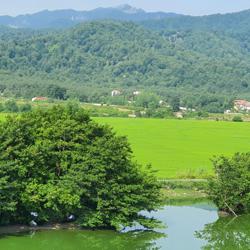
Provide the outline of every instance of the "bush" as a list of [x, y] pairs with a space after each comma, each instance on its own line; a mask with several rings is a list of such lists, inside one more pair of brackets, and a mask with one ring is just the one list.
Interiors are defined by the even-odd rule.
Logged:
[[99, 125], [91, 120], [85, 111], [70, 103], [66, 108], [56, 106], [47, 110], [37, 110], [17, 116], [12, 116], [0, 125], [0, 224], [21, 223], [29, 223], [31, 210], [38, 213], [37, 223], [52, 222], [64, 222], [70, 214], [74, 214], [80, 225], [93, 228], [101, 227], [118, 229], [122, 226], [130, 226], [136, 222], [149, 228], [156, 226], [157, 222], [138, 213], [142, 210], [151, 211], [159, 207], [161, 201], [160, 196], [160, 186], [151, 170], [143, 171], [132, 159], [132, 152], [126, 138], [117, 136], [109, 127]]
[[1, 102], [0, 104], [0, 112], [3, 112], [5, 108], [3, 104]]
[[153, 93], [141, 93], [140, 95], [136, 96], [135, 101], [135, 106], [140, 107], [154, 109], [158, 108], [159, 106], [160, 97], [157, 95]]
[[28, 112], [32, 110], [32, 106], [30, 104], [26, 103], [19, 106], [19, 111], [22, 112]]
[[243, 122], [242, 117], [240, 116], [234, 116], [232, 120], [234, 122]]
[[5, 111], [7, 112], [11, 112], [15, 113], [19, 111], [19, 109], [17, 103], [13, 100], [9, 100], [5, 102]]
[[227, 212], [234, 213], [232, 212], [239, 213], [250, 212], [250, 153], [246, 153], [242, 154], [236, 153], [232, 158], [228, 158], [223, 156], [215, 158], [213, 162], [216, 174], [216, 178], [210, 179], [208, 192], [211, 198], [220, 209]]

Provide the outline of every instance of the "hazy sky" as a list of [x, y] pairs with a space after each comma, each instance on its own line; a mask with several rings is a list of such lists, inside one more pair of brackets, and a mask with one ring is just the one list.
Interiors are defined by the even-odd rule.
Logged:
[[173, 12], [185, 14], [196, 15], [200, 15], [216, 13], [223, 13], [234, 12], [246, 9], [250, 9], [250, 0], [0, 0], [0, 15], [15, 15], [27, 13], [33, 13], [45, 9], [66, 9], [87, 10], [99, 7], [106, 7], [115, 6], [127, 3], [133, 6], [144, 9], [148, 11], [158, 11]]

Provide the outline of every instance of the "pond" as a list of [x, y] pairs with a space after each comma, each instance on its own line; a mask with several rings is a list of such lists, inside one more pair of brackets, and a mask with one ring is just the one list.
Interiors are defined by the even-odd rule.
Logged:
[[[7, 250], [94, 250], [98, 249], [109, 250], [117, 249], [128, 250], [141, 249], [139, 250], [156, 249], [187, 250], [203, 249], [236, 250], [240, 249], [245, 250], [250, 249], [250, 215], [245, 215], [234, 218], [230, 217], [224, 218], [218, 218], [217, 210], [210, 202], [200, 202], [199, 203], [176, 205], [167, 205], [161, 210], [152, 214], [166, 225], [166, 228], [154, 231], [134, 231], [126, 230], [126, 232], [118, 233], [111, 231], [65, 230], [51, 230], [33, 231], [23, 234], [1, 234], [0, 239], [0, 249]], [[1, 228], [2, 233], [5, 228]]]

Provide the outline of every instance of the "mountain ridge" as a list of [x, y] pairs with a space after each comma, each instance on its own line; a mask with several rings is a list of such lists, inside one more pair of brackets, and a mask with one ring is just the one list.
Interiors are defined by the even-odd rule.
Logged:
[[176, 32], [167, 34], [146, 29], [141, 25], [129, 22], [107, 20], [105, 21], [96, 21], [80, 24], [70, 29], [44, 32], [7, 29], [3, 31], [5, 35], [0, 40], [0, 89], [4, 96], [11, 96], [29, 98], [33, 96], [45, 95], [48, 84], [55, 84], [66, 89], [68, 98], [76, 98], [85, 102], [104, 102], [109, 98], [112, 89], [121, 89], [128, 94], [136, 90], [156, 93], [164, 100], [169, 101], [176, 96], [180, 98], [181, 104], [188, 107], [199, 108], [211, 112], [222, 112], [230, 107], [231, 101], [236, 98], [250, 98], [250, 49], [250, 41], [245, 40], [247, 47], [242, 46], [241, 41], [226, 34], [206, 31], [194, 31]]
[[115, 7], [104, 8], [102, 7], [87, 11], [79, 11], [71, 9], [53, 10], [43, 10], [33, 14], [27, 14], [19, 15], [14, 17], [6, 15], [0, 17], [0, 25], [16, 28], [29, 28], [33, 29], [56, 28], [65, 28], [73, 26], [82, 22], [98, 20], [108, 19], [124, 21], [134, 21], [136, 22], [150, 20], [156, 20], [163, 19], [167, 17], [171, 17], [179, 15], [179, 14], [163, 12], [147, 12], [142, 9], [138, 9], [126, 4]]
[[72, 9], [50, 10], [43, 10], [33, 14], [26, 14], [15, 16], [16, 17], [5, 15], [0, 17], [0, 26], [22, 29], [62, 29], [71, 27], [79, 23], [104, 20], [131, 21], [142, 25], [147, 28], [155, 30], [181, 30], [179, 31], [188, 30], [203, 30], [222, 31], [231, 29], [238, 29], [239, 26], [247, 26], [250, 21], [250, 9], [237, 12], [222, 14], [216, 14], [201, 16], [193, 16], [173, 13], [171, 12], [148, 12], [142, 9], [135, 8], [126, 4], [115, 7], [107, 7], [109, 8], [100, 7], [92, 10], [84, 11], [80, 11]]

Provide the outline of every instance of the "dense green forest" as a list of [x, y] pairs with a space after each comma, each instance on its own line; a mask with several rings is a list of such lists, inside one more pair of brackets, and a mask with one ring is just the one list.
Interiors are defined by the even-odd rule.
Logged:
[[69, 103], [66, 107], [58, 106], [45, 110], [37, 110], [17, 116], [10, 116], [0, 124], [0, 197], [1, 201], [0, 208], [0, 225], [5, 225], [19, 223], [29, 223], [35, 211], [36, 220], [39, 224], [57, 222], [76, 221], [78, 225], [90, 228], [109, 228], [118, 230], [128, 226], [132, 226], [138, 223], [148, 228], [153, 228], [159, 224], [157, 220], [145, 216], [139, 212], [143, 210], [149, 212], [159, 208], [162, 202], [160, 191], [161, 185], [157, 180], [153, 170], [149, 166], [142, 171], [142, 167], [133, 161], [131, 148], [126, 137], [117, 136], [108, 126], [99, 125], [90, 119], [86, 112], [77, 105]]
[[[69, 29], [63, 30], [44, 31], [16, 30], [4, 27], [0, 28], [0, 91], [3, 96], [30, 98], [37, 95], [42, 95], [58, 99], [77, 98], [81, 101], [90, 102], [108, 102], [112, 89], [120, 89], [124, 98], [120, 98], [120, 102], [125, 102], [132, 97], [132, 92], [136, 90], [155, 93], [163, 100], [170, 103], [178, 99], [181, 105], [210, 112], [222, 112], [230, 107], [234, 98], [250, 98], [250, 62], [249, 55], [250, 41], [248, 37], [250, 30], [247, 26], [247, 21], [250, 17], [248, 12], [227, 15], [216, 15], [205, 17], [171, 17], [164, 20], [156, 21], [151, 20], [136, 24], [131, 22], [109, 21], [100, 21], [84, 23]], [[242, 19], [241, 15], [247, 16]]]

